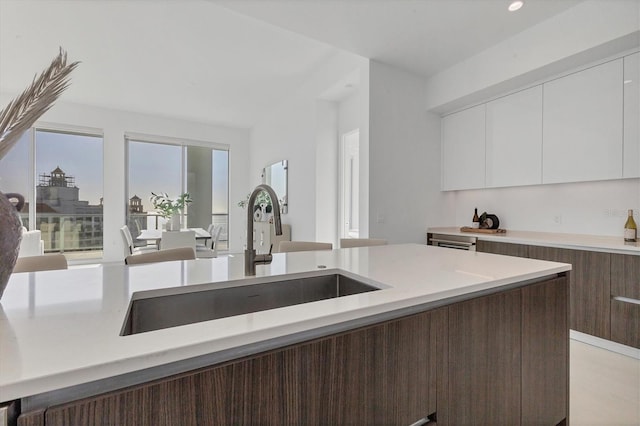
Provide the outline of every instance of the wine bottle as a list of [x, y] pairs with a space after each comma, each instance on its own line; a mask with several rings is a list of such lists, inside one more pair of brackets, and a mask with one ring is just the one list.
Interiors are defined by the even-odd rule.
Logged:
[[475, 208], [474, 215], [472, 221], [472, 228], [476, 229], [479, 228], [480, 220], [477, 213], [477, 208]]
[[628, 218], [625, 224], [624, 229], [624, 242], [636, 242], [637, 238], [637, 226], [633, 217], [633, 211], [631, 208], [628, 212]]

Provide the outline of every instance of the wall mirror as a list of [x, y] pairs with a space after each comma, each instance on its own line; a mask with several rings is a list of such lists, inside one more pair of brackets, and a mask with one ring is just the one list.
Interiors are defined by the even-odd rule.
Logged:
[[282, 215], [288, 212], [288, 160], [282, 160], [269, 165], [264, 168], [262, 174], [263, 182], [272, 187], [277, 194]]

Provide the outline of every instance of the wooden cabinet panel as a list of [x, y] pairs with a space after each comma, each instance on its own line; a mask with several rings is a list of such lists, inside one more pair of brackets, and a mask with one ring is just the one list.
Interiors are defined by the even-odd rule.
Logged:
[[45, 426], [45, 410], [30, 412], [29, 413], [21, 414], [18, 418], [17, 422], [17, 426]]
[[611, 296], [621, 296], [640, 300], [640, 256], [631, 255], [611, 254]]
[[611, 300], [611, 340], [636, 348], [640, 348], [640, 305], [623, 301]]
[[498, 99], [486, 104], [486, 187], [494, 187], [542, 184], [542, 84]]
[[570, 275], [570, 328], [585, 333], [606, 339], [610, 339], [610, 254], [606, 253], [564, 249], [536, 246], [529, 246], [529, 257], [537, 259], [554, 261], [572, 264], [573, 269]]
[[437, 342], [436, 338], [446, 320], [446, 308], [432, 311], [337, 335], [308, 342], [214, 367], [51, 408], [46, 413], [47, 424], [64, 425], [89, 425], [116, 424], [120, 425], [287, 424], [321, 425], [330, 424], [410, 424], [436, 411], [436, 395], [437, 383], [436, 356], [441, 360], [444, 341]]
[[520, 289], [475, 299], [453, 305], [449, 309], [449, 401], [448, 424], [453, 425], [480, 424], [485, 425], [520, 425], [521, 401], [521, 293]]
[[512, 256], [521, 257], [528, 257], [529, 250], [527, 245], [498, 242], [490, 241], [478, 240], [476, 243], [476, 250], [480, 252]]
[[[634, 347], [640, 348], [640, 305], [634, 304], [632, 300], [627, 301], [611, 299], [611, 340], [620, 343]], [[611, 257], [611, 297], [622, 297], [636, 300], [640, 300], [640, 256], [613, 254]]]
[[[568, 389], [569, 385], [568, 366], [569, 355], [568, 298], [568, 277], [561, 277], [552, 281], [522, 288], [522, 425], [556, 425], [568, 416]], [[540, 398], [540, 395], [554, 395], [554, 398]]]
[[623, 59], [619, 59], [544, 83], [543, 118], [543, 183], [551, 183], [614, 179], [622, 178], [623, 132], [623, 86], [621, 82], [623, 75]]
[[451, 190], [481, 188], [485, 186], [485, 105], [483, 104], [443, 117], [442, 122], [442, 190]]

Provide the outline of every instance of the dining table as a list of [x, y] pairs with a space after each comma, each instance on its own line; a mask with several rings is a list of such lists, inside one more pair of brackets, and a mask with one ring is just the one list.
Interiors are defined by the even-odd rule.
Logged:
[[[135, 239], [150, 242], [160, 243], [162, 239], [162, 229], [143, 229], [140, 233]], [[185, 228], [178, 231], [169, 231], [172, 232], [195, 231], [195, 236], [196, 240], [209, 239], [211, 238], [211, 234], [202, 228]]]

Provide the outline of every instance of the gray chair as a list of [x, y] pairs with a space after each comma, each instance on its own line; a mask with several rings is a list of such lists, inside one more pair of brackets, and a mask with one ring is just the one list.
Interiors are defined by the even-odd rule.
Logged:
[[191, 230], [186, 230], [182, 231], [162, 231], [162, 238], [160, 244], [161, 249], [164, 250], [173, 248], [188, 247], [196, 251], [196, 244], [195, 231]]
[[17, 259], [13, 272], [13, 273], [28, 272], [55, 270], [60, 270], [67, 269], [68, 267], [67, 261], [65, 256], [61, 254], [50, 254], [44, 255], [22, 257]]
[[190, 247], [180, 247], [171, 249], [161, 250], [153, 252], [135, 255], [130, 255], [125, 258], [125, 264], [129, 265], [153, 263], [168, 261], [187, 260], [191, 260], [196, 258], [194, 249]]
[[281, 241], [279, 245], [278, 251], [282, 253], [295, 252], [304, 251], [327, 250], [332, 250], [332, 244], [330, 243], [315, 242], [297, 241]]
[[359, 247], [372, 246], [387, 245], [387, 240], [383, 239], [367, 238], [350, 238], [346, 239], [340, 239], [340, 248], [348, 248]]

